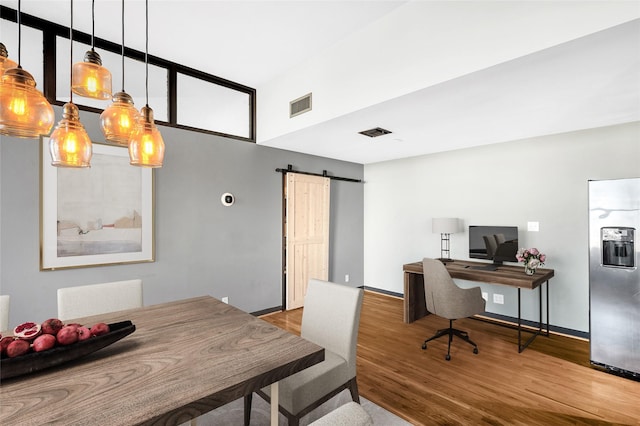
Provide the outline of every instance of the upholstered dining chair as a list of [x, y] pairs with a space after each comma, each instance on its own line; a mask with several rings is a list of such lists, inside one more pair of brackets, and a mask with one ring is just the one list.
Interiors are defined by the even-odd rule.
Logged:
[[450, 353], [452, 338], [457, 336], [474, 347], [473, 352], [478, 354], [478, 346], [470, 340], [467, 332], [459, 330], [453, 327], [453, 320], [469, 317], [473, 315], [483, 313], [485, 309], [485, 304], [480, 287], [462, 289], [456, 285], [443, 263], [434, 259], [424, 258], [423, 263], [424, 291], [427, 310], [431, 313], [449, 320], [449, 328], [438, 330], [435, 335], [424, 341], [421, 349], [427, 349], [427, 342], [448, 335], [448, 349], [445, 358], [448, 362], [451, 358]]
[[112, 312], [139, 307], [143, 307], [142, 292], [142, 280], [139, 279], [129, 280], [73, 287], [61, 288], [57, 290], [58, 315], [58, 319], [65, 320], [80, 317]]
[[8, 295], [0, 295], [0, 331], [4, 331], [9, 329], [9, 318], [10, 296]]
[[[284, 379], [279, 382], [279, 411], [287, 418], [289, 426], [297, 426], [301, 418], [345, 389], [349, 389], [354, 402], [360, 403], [356, 377], [356, 357], [357, 341], [363, 293], [360, 289], [325, 281], [311, 279], [305, 296], [301, 329], [301, 337], [325, 348], [325, 360]], [[245, 396], [245, 425], [249, 426], [252, 398], [252, 394]], [[270, 402], [270, 386], [255, 393]]]
[[360, 404], [352, 401], [345, 404], [332, 411], [313, 422], [308, 425], [310, 426], [372, 426], [374, 423], [370, 415], [364, 410]]

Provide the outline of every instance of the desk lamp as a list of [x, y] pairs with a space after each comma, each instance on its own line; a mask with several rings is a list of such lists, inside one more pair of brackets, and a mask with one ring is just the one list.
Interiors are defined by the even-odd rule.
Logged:
[[458, 218], [432, 218], [432, 233], [441, 233], [441, 256], [438, 260], [445, 262], [454, 262], [450, 257], [450, 234], [460, 232], [460, 224]]

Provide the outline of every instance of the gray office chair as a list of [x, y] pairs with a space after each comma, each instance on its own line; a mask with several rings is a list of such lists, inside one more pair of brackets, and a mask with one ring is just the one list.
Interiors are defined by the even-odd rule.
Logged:
[[[303, 312], [301, 331], [301, 337], [325, 348], [325, 360], [284, 379], [279, 382], [279, 411], [287, 418], [289, 426], [297, 426], [301, 418], [345, 389], [349, 389], [353, 401], [359, 403], [359, 396], [356, 378], [356, 354], [358, 333], [363, 294], [361, 289], [319, 280], [311, 279], [308, 286]], [[251, 394], [245, 397], [244, 416], [245, 425], [249, 426], [252, 398]], [[266, 400], [270, 402], [270, 387], [266, 387], [256, 393]]]
[[422, 346], [423, 350], [427, 348], [427, 342], [443, 336], [448, 336], [448, 350], [445, 358], [448, 362], [451, 358], [450, 353], [451, 344], [454, 334], [474, 347], [473, 352], [478, 353], [477, 345], [469, 339], [468, 333], [454, 328], [452, 323], [456, 319], [464, 318], [485, 312], [485, 304], [480, 287], [476, 287], [468, 289], [463, 289], [457, 286], [449, 274], [444, 264], [437, 260], [425, 258], [423, 264], [425, 298], [427, 310], [431, 313], [449, 320], [449, 328], [438, 330], [435, 335], [424, 341]]
[[486, 235], [488, 236], [483, 236], [483, 238], [485, 245], [487, 253], [487, 258], [489, 259], [493, 259], [498, 248], [498, 244], [494, 235]]

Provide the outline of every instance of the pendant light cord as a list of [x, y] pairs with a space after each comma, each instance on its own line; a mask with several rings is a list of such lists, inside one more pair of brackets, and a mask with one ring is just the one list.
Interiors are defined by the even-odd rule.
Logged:
[[18, 33], [18, 68], [21, 68], [20, 63], [21, 65], [21, 0], [18, 0], [18, 11], [17, 15]]
[[122, 0], [121, 15], [122, 27], [121, 31], [122, 39], [121, 51], [122, 63], [121, 65], [122, 69], [122, 92], [125, 92], [125, 50], [124, 46], [125, 34], [125, 21], [124, 23], [125, 15], [124, 11], [125, 7], [125, 3], [124, 0]]
[[95, 0], [92, 0], [92, 25], [91, 44], [92, 48], [91, 46], [92, 51], [94, 51], [95, 44], [94, 43], [95, 23]]
[[148, 0], [146, 0], [146, 31], [145, 54], [145, 67], [146, 65], [145, 71], [146, 75], [145, 77], [146, 99], [146, 106], [148, 107], [149, 94], [148, 81], [148, 56], [149, 24], [149, 13]]
[[73, 4], [73, 0], [70, 1], [71, 6], [70, 29], [70, 85], [70, 103], [72, 103], [73, 91], [72, 92], [73, 74], [72, 70], [73, 68], [73, 15], [74, 15], [73, 11], [74, 7]]

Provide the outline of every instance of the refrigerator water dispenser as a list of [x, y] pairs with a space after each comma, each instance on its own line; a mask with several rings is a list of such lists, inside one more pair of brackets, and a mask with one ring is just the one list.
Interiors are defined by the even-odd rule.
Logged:
[[601, 229], [602, 241], [602, 265], [612, 267], [624, 267], [635, 268], [635, 256], [634, 239], [635, 229], [627, 227], [605, 227]]

